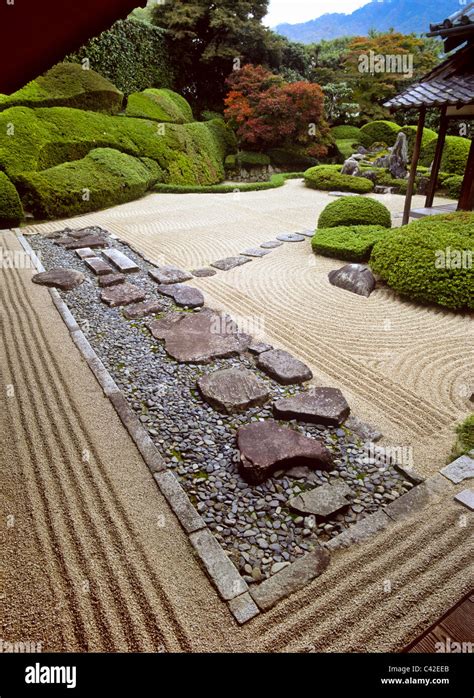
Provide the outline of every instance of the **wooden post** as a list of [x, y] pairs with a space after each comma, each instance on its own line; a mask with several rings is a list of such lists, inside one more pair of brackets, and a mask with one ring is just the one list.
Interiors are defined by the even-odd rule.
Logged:
[[408, 183], [402, 224], [404, 225], [408, 224], [410, 216], [411, 205], [413, 194], [416, 175], [416, 170], [420, 154], [424, 126], [426, 114], [426, 107], [421, 107], [420, 111], [416, 136]]
[[444, 106], [441, 112], [440, 126], [435, 153], [432, 168], [429, 187], [428, 190], [425, 203], [425, 207], [428, 208], [432, 207], [437, 185], [438, 178], [446, 136], [449, 121], [446, 115], [447, 106]]
[[474, 140], [472, 140], [465, 172], [461, 189], [461, 192], [458, 204], [458, 210], [470, 211], [474, 209]]

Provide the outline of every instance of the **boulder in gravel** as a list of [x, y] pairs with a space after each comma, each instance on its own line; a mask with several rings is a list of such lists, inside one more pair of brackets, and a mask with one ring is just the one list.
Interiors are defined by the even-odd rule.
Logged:
[[168, 266], [163, 266], [149, 271], [150, 277], [160, 285], [181, 283], [189, 280], [192, 278], [191, 274], [176, 267], [170, 265]]
[[106, 288], [101, 294], [101, 300], [111, 307], [123, 306], [144, 301], [146, 297], [146, 293], [141, 289], [127, 282], [119, 285]]
[[352, 156], [350, 158], [346, 159], [341, 170], [341, 174], [353, 176], [357, 176], [359, 173], [359, 164], [357, 160]]
[[192, 308], [198, 308], [203, 306], [205, 300], [203, 294], [199, 289], [183, 284], [162, 284], [157, 287], [158, 291], [166, 296], [171, 297], [178, 306]]
[[52, 287], [59, 288], [64, 291], [72, 290], [83, 283], [85, 279], [85, 275], [78, 271], [66, 268], [56, 267], [48, 271], [39, 273], [32, 277], [32, 281], [37, 284]]
[[314, 515], [318, 517], [329, 517], [350, 504], [347, 498], [351, 491], [349, 487], [344, 483], [338, 483], [332, 484], [328, 483], [314, 489], [302, 493], [292, 498], [288, 502], [288, 506], [299, 513], [306, 515]]
[[376, 282], [374, 275], [366, 265], [352, 263], [347, 265], [339, 269], [331, 271], [328, 275], [329, 281], [332, 285], [365, 297], [369, 297], [375, 288]]
[[280, 383], [285, 385], [302, 383], [311, 379], [313, 375], [310, 369], [302, 362], [283, 350], [274, 349], [269, 351], [261, 353], [258, 357], [257, 362], [258, 367], [260, 368]]
[[241, 455], [240, 470], [243, 478], [251, 484], [261, 484], [276, 470], [284, 468], [290, 468], [296, 465], [307, 465], [315, 469], [323, 469], [330, 470], [333, 466], [333, 459], [331, 453], [320, 441], [306, 436], [288, 427], [280, 426], [275, 420], [268, 420], [261, 422], [253, 422], [238, 429], [238, 446]]
[[269, 396], [269, 392], [264, 382], [254, 373], [248, 369], [242, 368], [230, 368], [213, 372], [202, 376], [197, 383], [199, 389], [204, 399], [212, 406], [230, 413], [245, 410], [251, 407], [262, 405], [266, 402]]
[[341, 391], [337, 388], [325, 387], [313, 388], [307, 392], [293, 397], [280, 399], [274, 405], [274, 413], [278, 418], [291, 420], [294, 419], [300, 421], [331, 426], [338, 426], [346, 420], [350, 413], [350, 408]]

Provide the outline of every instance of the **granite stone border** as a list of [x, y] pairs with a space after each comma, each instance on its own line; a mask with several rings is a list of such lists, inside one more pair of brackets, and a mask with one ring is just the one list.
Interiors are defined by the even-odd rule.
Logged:
[[[322, 572], [320, 559], [321, 549], [310, 551], [269, 578], [250, 588], [202, 518], [173, 473], [168, 470], [166, 463], [147, 432], [129, 406], [125, 397], [84, 335], [74, 317], [56, 289], [48, 288], [49, 293], [75, 344], [137, 447], [152, 475], [157, 486], [176, 516], [187, 535], [197, 557], [222, 599], [227, 602], [230, 611], [238, 623], [242, 625], [290, 595], [302, 589]], [[361, 543], [402, 519], [419, 511], [453, 487], [449, 481], [437, 474], [419, 484], [387, 506], [368, 516], [322, 545], [329, 565], [331, 553], [351, 545]], [[17, 233], [17, 238], [38, 272], [46, 271], [24, 236]], [[149, 263], [156, 263], [137, 252]]]

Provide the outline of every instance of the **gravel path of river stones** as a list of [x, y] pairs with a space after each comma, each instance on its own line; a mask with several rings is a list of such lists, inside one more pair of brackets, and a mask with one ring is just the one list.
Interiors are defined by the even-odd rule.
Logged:
[[[237, 357], [217, 360], [205, 365], [177, 363], [166, 354], [163, 343], [154, 339], [146, 326], [153, 317], [127, 320], [121, 307], [109, 307], [101, 301], [97, 277], [74, 252], [54, 244], [55, 239], [33, 236], [29, 240], [46, 268], [62, 267], [83, 272], [86, 282], [66, 293], [60, 292], [93, 347], [123, 392], [206, 523], [249, 583], [261, 581], [321, 543], [340, 533], [361, 518], [394, 500], [413, 486], [391, 465], [369, 457], [361, 439], [347, 428], [283, 422], [303, 434], [320, 439], [334, 455], [334, 469], [328, 472], [300, 467], [277, 472], [263, 484], [250, 485], [241, 478], [238, 469], [240, 458], [236, 438], [238, 428], [252, 422], [273, 418], [272, 404], [277, 399], [302, 393], [302, 386], [282, 386], [257, 368], [254, 357], [248, 351]], [[198, 379], [208, 373], [230, 367], [249, 368], [264, 381], [271, 399], [264, 405], [231, 415], [219, 412], [203, 401], [196, 386]], [[287, 504], [290, 499], [324, 484], [345, 482], [349, 489], [348, 508], [319, 522], [312, 516], [304, 517], [289, 509]], [[124, 254], [139, 266], [140, 272], [129, 274], [127, 279], [146, 293], [147, 299], [159, 301], [165, 312], [177, 309], [171, 298], [158, 294], [156, 282], [147, 275], [154, 268], [128, 247], [115, 239], [108, 238], [109, 245]]]

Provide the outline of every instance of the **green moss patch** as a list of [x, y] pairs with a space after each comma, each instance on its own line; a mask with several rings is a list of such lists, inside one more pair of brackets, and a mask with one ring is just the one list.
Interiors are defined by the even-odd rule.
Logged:
[[391, 228], [391, 217], [390, 213], [386, 207], [378, 201], [369, 198], [359, 197], [342, 197], [327, 205], [320, 215], [318, 222], [318, 229], [331, 228], [340, 226], [369, 225], [371, 226], [375, 225], [387, 228]]
[[371, 226], [363, 225], [357, 226], [341, 226], [330, 228], [318, 229], [312, 239], [312, 248], [315, 253], [325, 256], [353, 262], [368, 262], [373, 248], [376, 242], [384, 239], [391, 234], [391, 230], [383, 227], [374, 225]]
[[193, 115], [192, 110], [188, 102], [180, 95], [168, 89], [147, 89], [142, 92], [134, 93], [129, 96], [126, 111], [126, 116], [149, 119], [160, 122], [181, 124], [188, 123], [193, 121]]
[[402, 127], [392, 121], [379, 120], [368, 123], [360, 129], [360, 135], [361, 141], [364, 146], [369, 147], [376, 143], [383, 143], [389, 146], [394, 146], [398, 133]]
[[367, 193], [372, 191], [374, 187], [373, 183], [369, 180], [364, 178], [340, 174], [340, 165], [322, 165], [308, 169], [304, 175], [306, 186], [315, 189], [329, 191], [338, 191], [360, 193]]

